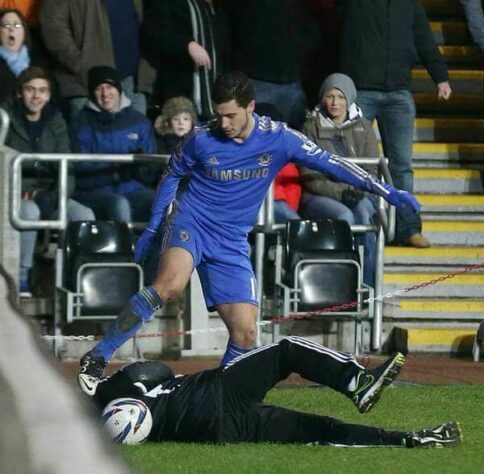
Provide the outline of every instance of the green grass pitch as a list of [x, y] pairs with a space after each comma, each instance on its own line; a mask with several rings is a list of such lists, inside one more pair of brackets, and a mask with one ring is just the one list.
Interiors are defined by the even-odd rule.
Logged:
[[273, 389], [265, 400], [269, 403], [309, 412], [324, 414], [348, 421], [394, 429], [411, 430], [434, 426], [449, 420], [456, 420], [461, 423], [464, 439], [460, 446], [442, 449], [340, 448], [321, 446], [255, 444], [242, 444], [219, 446], [176, 443], [148, 443], [143, 445], [122, 447], [121, 452], [136, 472], [147, 473], [260, 473], [362, 473], [367, 474], [386, 473], [465, 473], [484, 472], [484, 386], [415, 386], [395, 385], [386, 390], [379, 402], [370, 413], [361, 415], [348, 399], [330, 390], [309, 387]]

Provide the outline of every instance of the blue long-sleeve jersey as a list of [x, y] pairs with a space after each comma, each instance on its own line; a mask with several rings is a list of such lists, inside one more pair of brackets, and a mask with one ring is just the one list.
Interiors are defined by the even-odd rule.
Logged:
[[173, 201], [180, 179], [190, 173], [190, 178], [187, 190], [180, 199], [178, 207], [179, 211], [189, 215], [206, 228], [218, 233], [239, 236], [250, 231], [256, 221], [257, 215], [270, 184], [283, 166], [290, 161], [300, 165], [320, 171], [339, 181], [347, 182], [359, 189], [385, 195], [389, 192], [388, 187], [359, 167], [320, 148], [305, 136], [289, 128], [283, 123], [273, 121], [267, 117], [260, 117], [254, 114], [255, 127], [245, 142], [239, 143], [225, 136], [221, 130], [213, 126], [199, 127], [176, 152], [172, 155], [167, 173], [160, 182], [154, 203], [149, 228], [155, 231], [160, 226], [168, 206]]

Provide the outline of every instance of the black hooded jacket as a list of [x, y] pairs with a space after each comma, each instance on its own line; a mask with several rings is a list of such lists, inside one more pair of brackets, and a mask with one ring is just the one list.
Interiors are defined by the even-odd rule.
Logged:
[[339, 12], [341, 20], [340, 61], [340, 71], [350, 76], [358, 89], [389, 91], [410, 89], [412, 67], [419, 60], [428, 71], [435, 83], [443, 82], [448, 80], [447, 66], [439, 52], [431, 32], [427, 16], [419, 0], [339, 0]]

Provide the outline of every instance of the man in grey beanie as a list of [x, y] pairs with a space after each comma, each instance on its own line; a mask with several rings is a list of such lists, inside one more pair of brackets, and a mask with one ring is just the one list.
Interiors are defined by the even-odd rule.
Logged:
[[328, 76], [323, 82], [320, 88], [319, 93], [319, 99], [321, 100], [327, 92], [334, 88], [339, 89], [344, 95], [346, 99], [348, 106], [355, 103], [357, 96], [357, 91], [354, 83], [352, 79], [348, 76], [344, 74], [339, 73], [335, 73]]
[[[361, 111], [355, 104], [357, 92], [352, 79], [344, 74], [336, 73], [327, 77], [319, 91], [320, 101], [303, 126], [303, 132], [320, 147], [344, 157], [378, 157], [377, 140], [370, 122], [364, 118]], [[352, 186], [331, 180], [322, 173], [303, 167], [301, 171], [301, 183], [303, 190], [300, 207], [300, 212], [304, 217], [312, 219], [322, 218], [346, 220], [350, 225], [373, 225], [376, 220], [376, 207], [373, 199], [365, 193], [357, 190]], [[373, 287], [375, 283], [376, 235], [370, 232], [355, 235], [355, 245], [363, 245], [364, 253], [363, 278], [365, 284]]]

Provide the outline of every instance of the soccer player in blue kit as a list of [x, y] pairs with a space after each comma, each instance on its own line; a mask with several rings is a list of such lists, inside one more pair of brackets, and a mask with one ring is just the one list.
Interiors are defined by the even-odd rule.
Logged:
[[[196, 268], [199, 275], [207, 307], [216, 310], [226, 325], [229, 333], [229, 341], [221, 365], [252, 349], [255, 341], [258, 306], [255, 277], [250, 260], [247, 236], [254, 224], [262, 202], [272, 181], [282, 167], [289, 161], [324, 173], [337, 180], [351, 184], [358, 189], [382, 196], [390, 203], [398, 207], [408, 206], [417, 212], [420, 205], [411, 194], [381, 182], [374, 176], [348, 161], [321, 149], [302, 134], [291, 129], [285, 124], [255, 114], [254, 90], [247, 76], [241, 72], [228, 72], [219, 77], [214, 85], [213, 100], [217, 120], [195, 130], [172, 155], [168, 169], [159, 184], [148, 226], [136, 243], [135, 260], [143, 263], [159, 233], [163, 233], [163, 247], [157, 274], [151, 286], [146, 287], [132, 297], [101, 341], [82, 357], [78, 380], [81, 387], [87, 394], [94, 394], [108, 361], [119, 347], [137, 332], [142, 325], [165, 303], [179, 295], [188, 283], [192, 272]], [[187, 189], [175, 203], [175, 196], [180, 180], [188, 175], [190, 177]]]

